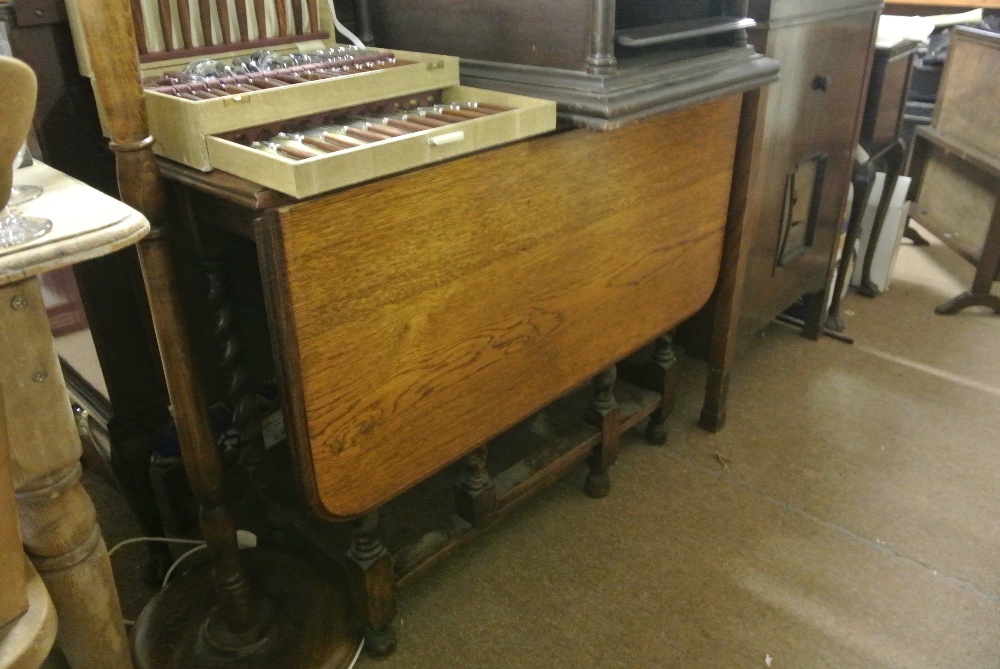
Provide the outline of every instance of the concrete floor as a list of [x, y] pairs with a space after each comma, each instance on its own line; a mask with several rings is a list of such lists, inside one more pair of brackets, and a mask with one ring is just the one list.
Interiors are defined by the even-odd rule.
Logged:
[[[697, 429], [704, 365], [685, 359], [669, 445], [659, 449], [630, 438], [613, 473], [613, 494], [599, 502], [582, 495], [583, 466], [400, 593], [399, 649], [387, 662], [361, 661], [361, 668], [611, 668], [622, 667], [737, 668], [1000, 668], [1000, 355], [1000, 318], [972, 310], [954, 317], [935, 316], [932, 308], [970, 284], [973, 269], [938, 243], [926, 249], [904, 246], [891, 290], [874, 301], [850, 295], [846, 303], [847, 332], [858, 340], [853, 347], [830, 339], [811, 343], [784, 326], [772, 325], [742, 364], [732, 386], [729, 425], [717, 436]], [[119, 580], [138, 576], [119, 566]]]

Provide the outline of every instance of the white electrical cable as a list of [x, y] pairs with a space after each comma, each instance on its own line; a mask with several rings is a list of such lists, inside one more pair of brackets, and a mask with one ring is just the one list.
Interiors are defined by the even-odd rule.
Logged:
[[348, 39], [356, 46], [360, 48], [365, 47], [364, 43], [338, 20], [333, 0], [328, 0], [328, 4], [332, 19], [332, 21], [337, 31]]
[[[153, 542], [170, 543], [188, 545], [195, 545], [195, 547], [185, 553], [173, 563], [167, 573], [164, 581], [164, 585], [178, 563], [190, 554], [207, 546], [202, 540], [195, 540], [166, 537], [135, 537], [123, 540], [118, 543], [107, 552], [109, 558], [121, 548], [127, 545], [145, 542]], [[128, 620], [123, 620], [124, 624], [129, 627], [134, 625], [136, 621]]]
[[126, 545], [144, 542], [157, 542], [183, 544], [191, 545], [204, 544], [202, 540], [195, 540], [175, 538], [165, 537], [133, 537], [135, 538], [126, 539], [118, 543], [108, 551], [108, 557], [112, 555], [122, 547]]
[[365, 644], [363, 635], [357, 650], [352, 660], [346, 669], [354, 669], [354, 667], [358, 661]]
[[[165, 537], [136, 537], [121, 541], [108, 551], [109, 558], [120, 548], [126, 545], [144, 542], [158, 542], [192, 545], [195, 546], [178, 557], [166, 573], [162, 585], [166, 586], [172, 574], [182, 561], [199, 550], [207, 548], [207, 544], [203, 541]], [[256, 546], [256, 536], [246, 530], [237, 530], [237, 537], [240, 548], [251, 548]], [[353, 669], [358, 661], [365, 644], [363, 637], [347, 669]], [[130, 627], [134, 625], [136, 621], [124, 620], [124, 624]]]
[[166, 586], [172, 574], [182, 561], [191, 555], [207, 547], [207, 544], [203, 543], [187, 551], [177, 558], [166, 573], [163, 581], [162, 586]]

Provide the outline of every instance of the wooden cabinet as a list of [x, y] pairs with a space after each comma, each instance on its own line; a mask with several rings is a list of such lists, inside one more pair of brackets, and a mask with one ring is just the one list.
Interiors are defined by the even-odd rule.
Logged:
[[1000, 34], [960, 27], [953, 33], [932, 126], [917, 128], [907, 170], [912, 177], [910, 216], [977, 268], [971, 288], [936, 308], [938, 314], [951, 315], [971, 306], [985, 306], [1000, 314], [1000, 297], [992, 293], [993, 284], [1000, 279], [1000, 142], [997, 135], [1000, 127], [996, 113], [997, 86], [993, 74], [1000, 63]]
[[875, 52], [860, 136], [860, 143], [872, 153], [900, 139], [915, 57], [920, 46], [919, 42], [906, 40], [892, 46], [877, 48]]
[[747, 349], [757, 334], [780, 313], [804, 296], [807, 307], [805, 334], [817, 337], [824, 314], [824, 297], [832, 272], [860, 127], [863, 102], [871, 66], [874, 39], [881, 3], [864, 0], [821, 2], [815, 0], [751, 1], [749, 15], [759, 22], [748, 34], [757, 51], [781, 63], [780, 80], [760, 93], [745, 97], [729, 228], [745, 230], [741, 236], [728, 238], [724, 272], [713, 302], [682, 332], [681, 343], [710, 361], [709, 393], [701, 423], [708, 429], [719, 429], [725, 419], [725, 399], [730, 367], [736, 354]]
[[[759, 211], [746, 214], [756, 219], [751, 226], [753, 240], [747, 267], [737, 345], [741, 349], [777, 315], [803, 295], [822, 294], [830, 274], [850, 180], [853, 152], [859, 132], [859, 117], [870, 66], [874, 31], [878, 13], [877, 2], [846, 15], [795, 22], [795, 17], [763, 24], [749, 36], [759, 51], [781, 62], [781, 80], [767, 91], [765, 98], [761, 155], [752, 163], [759, 173], [762, 198]], [[824, 163], [815, 195], [798, 183], [802, 165], [810, 160]], [[808, 227], [800, 254], [779, 258], [779, 249], [795, 239], [796, 227]], [[818, 329], [818, 307], [810, 328]], [[808, 206], [801, 206], [801, 198], [815, 198]]]

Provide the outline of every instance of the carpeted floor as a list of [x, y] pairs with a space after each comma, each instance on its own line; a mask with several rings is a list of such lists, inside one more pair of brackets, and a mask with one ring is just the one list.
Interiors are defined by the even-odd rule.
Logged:
[[[1000, 666], [1000, 355], [1000, 318], [971, 310], [955, 317], [935, 317], [932, 308], [970, 284], [973, 269], [940, 244], [924, 249], [904, 246], [891, 291], [873, 301], [851, 295], [846, 302], [847, 332], [857, 340], [853, 347], [830, 339], [811, 343], [784, 326], [772, 325], [742, 364], [732, 386], [729, 425], [716, 436], [695, 427], [704, 379], [704, 365], [686, 358], [668, 447], [656, 448], [630, 437], [613, 472], [613, 494], [599, 502], [582, 495], [583, 466], [400, 592], [399, 649], [387, 662], [361, 661], [363, 668], [615, 668], [620, 667], [857, 669], [904, 668], [991, 669]], [[110, 544], [135, 530], [112, 489], [89, 479]], [[137, 553], [115, 559], [127, 617], [134, 617], [148, 593], [138, 588]]]

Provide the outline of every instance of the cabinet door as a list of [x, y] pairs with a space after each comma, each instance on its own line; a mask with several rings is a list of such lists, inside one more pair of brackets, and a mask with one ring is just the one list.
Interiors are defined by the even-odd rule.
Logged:
[[823, 112], [818, 118], [813, 139], [815, 150], [829, 156], [818, 213], [815, 243], [815, 281], [806, 292], [822, 289], [829, 274], [842, 224], [854, 162], [854, 153], [860, 130], [860, 124], [873, 55], [872, 44], [877, 14], [863, 14], [822, 23], [816, 25], [825, 43], [830, 45], [826, 70], [819, 75], [826, 78], [827, 89], [822, 95]]
[[[757, 333], [815, 282], [802, 268], [809, 262], [808, 253], [788, 253], [786, 234], [794, 235], [786, 215], [801, 212], [801, 197], [808, 191], [803, 182], [814, 177], [808, 170], [808, 158], [815, 153], [813, 137], [822, 109], [823, 93], [813, 89], [813, 79], [827, 68], [829, 44], [816, 40], [816, 24], [802, 23], [756, 32], [751, 35], [757, 49], [781, 63], [780, 80], [764, 90], [764, 127], [761, 148], [751, 167], [757, 174], [761, 197], [757, 213], [748, 213], [752, 242], [748, 257], [739, 331], [739, 348], [744, 348]], [[784, 256], [785, 262], [779, 262], [779, 255]]]
[[869, 12], [822, 21], [788, 24], [755, 34], [757, 48], [781, 63], [781, 80], [767, 90], [764, 137], [760, 155], [753, 167], [761, 174], [761, 207], [751, 224], [753, 240], [748, 260], [739, 337], [742, 345], [803, 294], [823, 290], [830, 268], [851, 173], [862, 102], [868, 74], [876, 11]]

